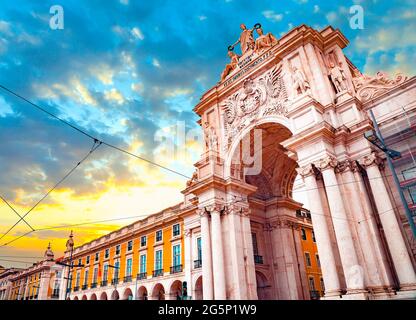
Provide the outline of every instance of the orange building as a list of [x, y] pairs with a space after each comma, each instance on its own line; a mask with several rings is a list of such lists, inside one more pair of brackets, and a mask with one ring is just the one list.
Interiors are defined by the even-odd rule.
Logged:
[[303, 253], [310, 294], [311, 299], [319, 299], [324, 293], [325, 288], [323, 279], [321, 269], [320, 261], [314, 232], [312, 226], [311, 218], [309, 210], [302, 209], [297, 211], [297, 216], [303, 219], [303, 223], [301, 225], [300, 234]]

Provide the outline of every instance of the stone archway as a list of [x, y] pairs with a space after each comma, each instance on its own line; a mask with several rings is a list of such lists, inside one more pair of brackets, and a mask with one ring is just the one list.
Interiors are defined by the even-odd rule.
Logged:
[[111, 295], [111, 300], [119, 300], [120, 298], [120, 296], [118, 290], [114, 290]]
[[170, 300], [180, 300], [180, 299], [182, 295], [182, 282], [179, 280], [175, 280], [171, 285], [169, 291], [169, 296]]
[[272, 299], [271, 286], [269, 282], [264, 274], [256, 270], [257, 293], [259, 301], [260, 300], [270, 300]]
[[90, 298], [90, 300], [97, 300], [97, 295], [94, 293], [93, 293]]
[[107, 293], [106, 292], [102, 292], [100, 296], [100, 300], [108, 300]]
[[79, 300], [77, 296], [76, 296], [71, 300]]
[[88, 300], [86, 295], [85, 294], [83, 295], [81, 300]]
[[194, 300], [202, 300], [203, 298], [203, 285], [202, 276], [199, 276], [195, 282], [194, 289]]
[[154, 286], [154, 287], [152, 291], [152, 300], [165, 300], [165, 290], [162, 284], [158, 283]]
[[142, 287], [139, 287], [137, 294], [138, 300], [148, 300], [148, 292], [146, 287], [144, 286], [140, 286]]
[[131, 289], [130, 288], [126, 288], [123, 293], [122, 299], [125, 300], [133, 300], [133, 294]]

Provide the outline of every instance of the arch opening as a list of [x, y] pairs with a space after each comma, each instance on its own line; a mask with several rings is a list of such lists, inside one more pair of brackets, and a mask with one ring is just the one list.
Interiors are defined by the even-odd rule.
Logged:
[[165, 290], [162, 284], [158, 283], [158, 285], [157, 283], [153, 289], [152, 294], [152, 299], [155, 300], [165, 300]]

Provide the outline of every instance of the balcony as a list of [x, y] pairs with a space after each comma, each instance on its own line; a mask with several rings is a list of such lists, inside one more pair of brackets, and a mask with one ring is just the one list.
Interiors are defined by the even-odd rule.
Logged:
[[54, 293], [56, 292], [52, 293], [51, 298], [54, 299], [59, 299], [59, 293]]
[[130, 274], [129, 276], [125, 276], [124, 279], [124, 283], [131, 282], [132, 281], [132, 277]]
[[194, 260], [194, 269], [197, 269], [202, 267], [202, 259], [197, 259], [199, 260]]
[[34, 294], [34, 299], [37, 299], [38, 298], [38, 294], [36, 294], [35, 296]]
[[112, 285], [115, 285], [119, 283], [119, 278], [116, 278], [112, 279]]
[[263, 264], [263, 257], [259, 255], [254, 255], [254, 260], [255, 264]]
[[74, 287], [73, 291], [75, 292], [79, 291], [79, 286], [75, 286], [77, 287]]
[[97, 283], [95, 282], [93, 283], [91, 283], [91, 289], [93, 289], [97, 287]]
[[145, 272], [141, 272], [143, 273], [138, 273], [137, 276], [137, 280], [142, 280], [147, 278], [147, 273]]
[[171, 266], [170, 269], [170, 273], [172, 274], [182, 272], [182, 265], [177, 265], [175, 266]]
[[88, 289], [88, 285], [86, 284], [85, 283], [82, 287], [82, 290], [87, 290]]
[[152, 275], [154, 277], [164, 276], [163, 275], [163, 269], [156, 269], [158, 270], [153, 270]]
[[103, 280], [102, 282], [101, 280], [101, 287], [107, 286], [108, 282], [107, 280]]
[[311, 300], [319, 300], [322, 295], [324, 294], [319, 291], [315, 290], [311, 290], [310, 293]]

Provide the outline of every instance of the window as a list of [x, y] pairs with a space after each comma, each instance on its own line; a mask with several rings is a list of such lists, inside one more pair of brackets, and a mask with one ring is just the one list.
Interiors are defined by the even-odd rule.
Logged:
[[115, 252], [116, 255], [119, 255], [120, 253], [120, 245], [116, 245]]
[[95, 253], [95, 260], [96, 262], [99, 261], [99, 252]]
[[132, 274], [132, 258], [128, 258], [126, 264], [126, 276], [131, 276]]
[[321, 267], [319, 255], [320, 254], [316, 254], [316, 260], [318, 267]]
[[86, 264], [88, 265], [90, 262], [90, 256], [87, 256], [86, 259]]
[[79, 287], [80, 283], [80, 272], [77, 272], [76, 277], [76, 282], [75, 287]]
[[320, 278], [320, 286], [322, 291], [325, 291], [325, 287], [323, 278]]
[[141, 236], [140, 245], [141, 247], [145, 247], [147, 244], [147, 236]]
[[98, 280], [98, 267], [95, 267], [93, 273], [93, 283], [96, 284]]
[[82, 284], [87, 285], [88, 283], [89, 270], [87, 269], [85, 270], [84, 279], [84, 283]]
[[258, 249], [257, 238], [256, 233], [252, 233], [252, 239], [253, 247], [253, 251], [254, 255], [258, 255]]
[[173, 224], [173, 234], [174, 238], [175, 236], [179, 236], [180, 234], [180, 226], [179, 224], [175, 224], [174, 226]]
[[107, 281], [108, 279], [108, 264], [105, 264], [103, 268], [103, 281]]
[[109, 249], [105, 249], [105, 259], [108, 259], [109, 257]]
[[315, 287], [314, 279], [315, 278], [311, 277], [309, 279], [309, 286], [311, 291], [315, 291], [316, 290]]
[[116, 261], [114, 264], [114, 277], [112, 278], [117, 279], [119, 278], [119, 273], [120, 265], [119, 261]]
[[129, 241], [128, 242], [127, 247], [127, 251], [131, 251], [133, 247], [133, 241], [131, 240]]
[[139, 260], [140, 270], [139, 268], [140, 273], [146, 273], [146, 254], [142, 254], [141, 256], [140, 254], [140, 262]]
[[181, 265], [181, 249], [180, 244], [173, 246], [173, 266], [177, 266]]
[[82, 259], [78, 259], [78, 266], [79, 268], [82, 264]]
[[163, 268], [162, 251], [163, 250], [157, 250], [155, 253], [155, 270], [159, 270]]
[[162, 241], [162, 230], [158, 230], [157, 232], [156, 230], [156, 242]]
[[301, 236], [302, 240], [306, 240], [307, 239], [306, 234], [306, 232], [304, 228], [301, 228]]
[[312, 231], [312, 238], [313, 242], [316, 242], [315, 234], [313, 230]]
[[202, 260], [202, 241], [201, 237], [198, 237], [197, 240], [197, 256], [198, 260]]
[[[404, 180], [408, 180], [416, 178], [416, 167], [412, 167], [402, 171], [402, 173]], [[416, 187], [415, 185], [409, 186], [411, 187], [406, 188], [410, 197], [412, 202], [415, 203], [416, 203]]]
[[311, 266], [311, 261], [310, 254], [307, 252], [305, 252], [306, 265], [309, 267]]

